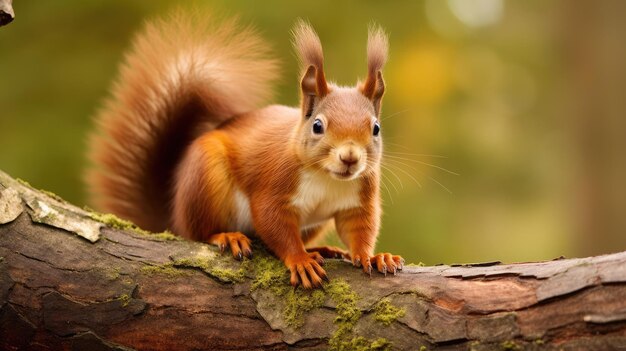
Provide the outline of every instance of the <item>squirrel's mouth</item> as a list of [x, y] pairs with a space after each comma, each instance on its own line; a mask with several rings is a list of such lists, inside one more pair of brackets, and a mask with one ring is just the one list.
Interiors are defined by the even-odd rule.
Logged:
[[349, 180], [354, 178], [357, 172], [353, 172], [348, 169], [344, 170], [346, 171], [340, 172], [329, 170], [328, 171], [331, 175], [333, 178], [341, 180]]
[[354, 174], [347, 170], [344, 172], [333, 172], [339, 177], [344, 178], [348, 178], [352, 176]]

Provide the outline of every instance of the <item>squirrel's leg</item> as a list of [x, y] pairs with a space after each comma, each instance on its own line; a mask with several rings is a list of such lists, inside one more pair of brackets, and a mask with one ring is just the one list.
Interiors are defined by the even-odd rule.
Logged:
[[245, 256], [251, 258], [252, 253], [250, 240], [243, 234], [236, 230], [242, 230], [229, 224], [230, 220], [237, 211], [236, 206], [233, 200], [234, 187], [230, 173], [228, 158], [222, 140], [213, 133], [209, 133], [195, 141], [190, 148], [176, 174], [175, 191], [173, 202], [173, 214], [172, 221], [174, 231], [183, 237], [199, 241], [204, 241], [219, 247], [222, 252], [229, 246], [234, 257], [241, 260]]
[[316, 252], [320, 254], [324, 258], [334, 258], [341, 259], [341, 258], [345, 259], [350, 260], [350, 256], [349, 252], [338, 247], [334, 246], [322, 246], [316, 247], [307, 248], [307, 252]]
[[365, 207], [359, 207], [338, 212], [335, 216], [335, 222], [338, 233], [341, 239], [349, 248], [353, 264], [356, 266], [362, 266], [365, 273], [371, 273], [372, 267], [370, 258], [373, 254], [377, 233], [378, 235], [378, 219], [369, 214]]
[[372, 264], [375, 265], [378, 271], [386, 275], [387, 271], [395, 273], [403, 268], [404, 260], [399, 256], [386, 253], [373, 254], [376, 239], [379, 227], [379, 221], [376, 215], [377, 212], [373, 206], [363, 206], [365, 207], [351, 209], [338, 212], [335, 217], [336, 226], [340, 237], [349, 247], [352, 261], [355, 266], [361, 266], [365, 273], [371, 274], [372, 268]]
[[331, 228], [333, 222], [329, 220], [328, 222], [321, 225], [303, 230], [301, 234], [303, 242], [307, 246], [306, 250], [310, 253], [316, 252], [324, 258], [339, 258], [350, 259], [349, 253], [347, 251], [335, 246], [322, 246], [308, 247], [311, 243], [316, 241], [317, 239], [321, 237]]
[[321, 287], [323, 280], [327, 280], [326, 272], [321, 266], [323, 259], [319, 253], [315, 252], [310, 253], [305, 250], [299, 227], [299, 218], [295, 210], [288, 204], [273, 200], [271, 196], [257, 196], [251, 198], [252, 216], [256, 233], [272, 252], [281, 259], [291, 272], [290, 283], [295, 286], [300, 284], [307, 289], [314, 287]]

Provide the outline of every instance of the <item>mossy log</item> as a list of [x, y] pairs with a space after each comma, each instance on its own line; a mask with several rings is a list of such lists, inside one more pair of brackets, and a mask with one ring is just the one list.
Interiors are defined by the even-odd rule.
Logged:
[[323, 290], [309, 291], [290, 288], [285, 267], [256, 244], [254, 259], [239, 262], [206, 244], [181, 240], [169, 233], [154, 234], [145, 232], [111, 216], [101, 215], [72, 206], [50, 193], [36, 190], [0, 172], [0, 348], [4, 350], [28, 349], [43, 350], [282, 350], [286, 349], [325, 350], [473, 350], [556, 349], [605, 350], [626, 349], [626, 252], [582, 259], [559, 259], [546, 262], [507, 264], [492, 263], [426, 267], [408, 266], [396, 276], [375, 275], [371, 278], [344, 261], [328, 259], [326, 266], [331, 280]]

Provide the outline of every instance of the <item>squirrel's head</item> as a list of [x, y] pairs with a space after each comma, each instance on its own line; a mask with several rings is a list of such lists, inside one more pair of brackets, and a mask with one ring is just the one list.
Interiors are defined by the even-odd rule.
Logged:
[[326, 81], [323, 69], [323, 55], [321, 43], [316, 33], [307, 23], [300, 21], [296, 26], [294, 32], [294, 45], [299, 56], [304, 73], [301, 80], [301, 102], [302, 116], [296, 138], [299, 142], [297, 152], [306, 166], [327, 172], [333, 178], [343, 180], [355, 179], [368, 172], [378, 171], [382, 152], [382, 137], [380, 115], [382, 99], [384, 92], [384, 84], [382, 69], [387, 57], [388, 43], [385, 33], [378, 27], [372, 27], [369, 32], [367, 49], [368, 71], [366, 81], [357, 83], [356, 87], [340, 87]]

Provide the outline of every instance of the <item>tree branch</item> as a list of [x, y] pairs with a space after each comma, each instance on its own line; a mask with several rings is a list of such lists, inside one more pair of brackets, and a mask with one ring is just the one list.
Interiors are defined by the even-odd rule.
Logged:
[[623, 349], [626, 345], [626, 252], [596, 257], [503, 265], [496, 263], [425, 267], [409, 266], [396, 276], [367, 276], [346, 262], [328, 259], [326, 266], [331, 280], [323, 290], [307, 291], [291, 289], [285, 267], [256, 244], [254, 259], [241, 263], [205, 244], [181, 240], [169, 233], [147, 233], [113, 217], [76, 208], [51, 194], [33, 189], [0, 172], [0, 349], [190, 350], [195, 349], [225, 350], [342, 349], [378, 350], [393, 349], [403, 350], [602, 349]]

